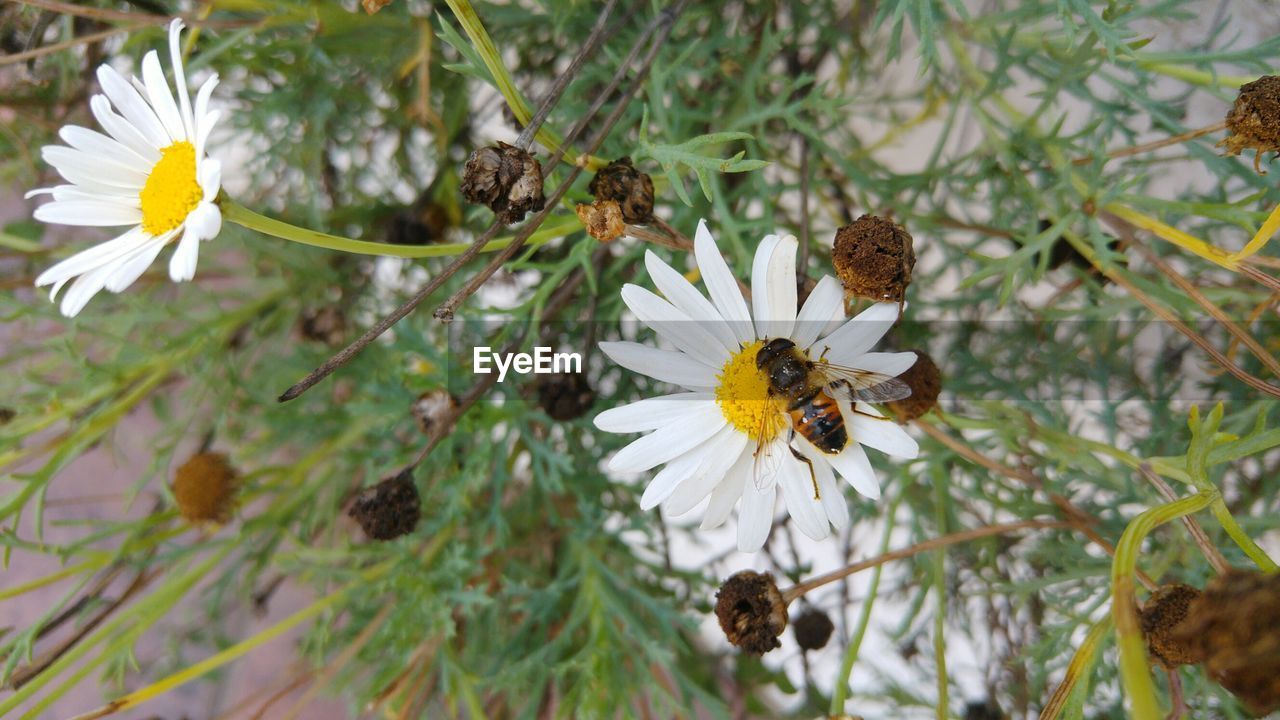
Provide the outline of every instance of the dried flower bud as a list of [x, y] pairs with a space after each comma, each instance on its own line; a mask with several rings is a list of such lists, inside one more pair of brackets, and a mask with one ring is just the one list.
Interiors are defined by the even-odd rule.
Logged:
[[413, 480], [412, 470], [404, 470], [398, 474], [360, 491], [353, 500], [347, 514], [358, 522], [366, 535], [371, 539], [385, 541], [405, 535], [413, 531], [421, 517], [420, 497]]
[[1185, 620], [1176, 627], [1173, 636], [1187, 647], [1194, 656], [1203, 658], [1203, 665], [1209, 676], [1237, 696], [1250, 711], [1261, 717], [1280, 709], [1280, 574], [1265, 574], [1243, 571], [1232, 571], [1211, 581], [1190, 607]]
[[861, 297], [879, 301], [903, 302], [905, 291], [911, 280], [915, 260], [912, 237], [904, 228], [889, 220], [871, 215], [864, 215], [837, 232], [832, 253], [833, 264], [838, 277], [843, 283], [847, 297]]
[[788, 621], [787, 607], [772, 575], [747, 570], [736, 573], [724, 582], [717, 594], [715, 613], [722, 629], [732, 644], [750, 653], [761, 655], [780, 646], [778, 638], [785, 629]]
[[1262, 152], [1280, 152], [1280, 76], [1265, 76], [1240, 87], [1238, 96], [1226, 117], [1226, 123], [1229, 134], [1218, 145], [1225, 145], [1229, 154], [1238, 155], [1242, 150], [1251, 149], [1255, 150], [1254, 169], [1262, 174], [1259, 164]]
[[809, 609], [796, 618], [792, 625], [798, 645], [804, 650], [817, 650], [826, 646], [834, 630], [834, 624], [826, 613], [816, 609]]
[[1174, 583], [1162, 586], [1155, 590], [1147, 600], [1140, 614], [1141, 629], [1146, 640], [1149, 654], [1165, 668], [1173, 669], [1182, 665], [1198, 663], [1204, 659], [1199, 653], [1199, 648], [1192, 647], [1174, 635], [1175, 631], [1186, 618], [1191, 605], [1200, 595], [1200, 591], [1192, 586]]
[[617, 202], [610, 200], [598, 200], [591, 205], [581, 204], [576, 206], [577, 215], [591, 237], [604, 242], [609, 242], [625, 234], [625, 226], [622, 213]]
[[500, 221], [506, 224], [518, 222], [530, 211], [539, 211], [544, 208], [543, 175], [539, 162], [525, 150], [500, 142], [495, 146], [487, 146], [476, 149], [465, 164], [461, 191], [469, 202], [486, 205], [496, 213]]
[[897, 377], [911, 388], [910, 397], [888, 403], [888, 407], [895, 415], [900, 423], [905, 423], [924, 415], [936, 406], [941, 387], [940, 371], [930, 356], [921, 350], [916, 349], [917, 360], [909, 369]]
[[428, 437], [432, 437], [442, 426], [443, 421], [458, 407], [458, 401], [450, 393], [443, 389], [437, 389], [423, 393], [416, 399], [411, 408], [411, 413], [420, 430]]
[[654, 196], [654, 186], [649, 175], [639, 171], [634, 167], [630, 158], [624, 156], [610, 163], [596, 174], [587, 188], [598, 201], [614, 201], [619, 204], [622, 218], [629, 224], [647, 224], [653, 222]]
[[537, 389], [539, 406], [553, 419], [561, 421], [569, 421], [579, 418], [589, 411], [595, 401], [595, 393], [583, 373], [555, 373], [541, 377]]
[[967, 702], [964, 720], [1006, 720], [1007, 717], [993, 699], [988, 699], [984, 701]]
[[317, 309], [309, 309], [300, 316], [298, 324], [299, 331], [303, 338], [335, 347], [344, 344], [347, 328], [347, 319], [345, 313], [340, 307], [330, 304]]
[[172, 491], [181, 516], [189, 522], [209, 522], [224, 523], [229, 520], [235, 505], [235, 496], [239, 486], [238, 476], [225, 454], [210, 452], [201, 452], [192, 456], [177, 469], [173, 482]]

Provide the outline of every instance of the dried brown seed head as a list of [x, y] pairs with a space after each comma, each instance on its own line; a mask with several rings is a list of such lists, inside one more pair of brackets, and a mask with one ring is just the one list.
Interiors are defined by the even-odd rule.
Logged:
[[353, 500], [347, 514], [357, 521], [370, 539], [385, 541], [400, 537], [413, 531], [421, 517], [420, 496], [414, 483], [411, 470], [406, 470], [360, 491]]
[[465, 164], [461, 189], [468, 202], [485, 205], [495, 212], [502, 223], [509, 224], [522, 220], [528, 211], [541, 211], [545, 205], [542, 170], [538, 161], [525, 150], [500, 142], [496, 145], [477, 148]]
[[778, 638], [786, 628], [788, 617], [786, 604], [771, 574], [751, 571], [742, 571], [725, 580], [716, 597], [715, 613], [722, 629], [732, 644], [750, 653], [761, 655], [780, 646]]
[[1191, 605], [1186, 618], [1174, 631], [1174, 637], [1203, 659], [1203, 665], [1209, 676], [1235, 695], [1254, 715], [1263, 716], [1280, 709], [1280, 574], [1264, 574], [1237, 570], [1215, 578]]
[[1162, 586], [1155, 590], [1147, 600], [1140, 614], [1141, 629], [1146, 640], [1149, 654], [1165, 668], [1172, 669], [1182, 665], [1200, 662], [1203, 658], [1198, 652], [1199, 648], [1190, 646], [1174, 635], [1176, 630], [1186, 618], [1191, 605], [1200, 595], [1200, 591], [1192, 586], [1174, 583]]
[[590, 205], [580, 204], [576, 206], [577, 215], [591, 237], [604, 242], [611, 241], [625, 234], [625, 226], [622, 213], [618, 203], [611, 200], [598, 200]]
[[331, 304], [315, 309], [306, 310], [300, 317], [298, 323], [298, 329], [303, 338], [335, 347], [344, 344], [348, 325], [346, 315], [340, 307]]
[[834, 630], [834, 625], [830, 618], [825, 612], [815, 609], [808, 609], [791, 623], [799, 646], [804, 650], [817, 650], [826, 646]]
[[424, 435], [431, 437], [443, 427], [443, 423], [446, 419], [458, 406], [458, 401], [450, 393], [443, 389], [436, 389], [424, 393], [415, 400], [411, 408], [411, 413], [417, 425]]
[[537, 389], [539, 406], [553, 419], [561, 421], [569, 421], [581, 417], [589, 411], [595, 401], [595, 393], [583, 373], [556, 373], [540, 377]]
[[1226, 123], [1229, 134], [1218, 145], [1225, 145], [1229, 154], [1236, 155], [1246, 149], [1253, 149], [1255, 153], [1255, 169], [1260, 172], [1259, 161], [1262, 152], [1280, 152], [1280, 76], [1265, 76], [1240, 87], [1238, 96], [1226, 117]]
[[192, 523], [203, 522], [225, 523], [230, 520], [235, 504], [235, 498], [239, 485], [238, 475], [223, 453], [201, 452], [192, 456], [176, 470], [172, 490], [179, 512], [183, 518]]
[[905, 298], [905, 291], [911, 280], [915, 260], [912, 237], [904, 228], [890, 220], [870, 215], [864, 215], [836, 233], [832, 254], [834, 268], [846, 291], [846, 297], [861, 297], [879, 301], [902, 302]]
[[618, 202], [622, 217], [629, 224], [650, 224], [653, 220], [654, 198], [654, 186], [649, 175], [637, 170], [629, 157], [624, 156], [610, 163], [596, 174], [591, 181], [588, 188], [598, 202], [607, 200]]
[[888, 407], [895, 415], [900, 423], [905, 423], [924, 415], [936, 406], [941, 387], [940, 371], [928, 353], [916, 349], [917, 359], [913, 366], [897, 377], [911, 388], [912, 394], [906, 398], [888, 403]]

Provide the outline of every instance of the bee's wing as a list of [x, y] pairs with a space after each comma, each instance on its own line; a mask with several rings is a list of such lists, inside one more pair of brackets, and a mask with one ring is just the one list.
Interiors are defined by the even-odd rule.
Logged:
[[[752, 477], [757, 490], [763, 491], [774, 484], [781, 469], [787, 443], [775, 441], [764, 442], [758, 439], [753, 459]], [[757, 434], [757, 438], [763, 437], [766, 428], [767, 418], [763, 418], [760, 430]]]
[[827, 392], [838, 399], [844, 399], [850, 402], [884, 403], [903, 399], [911, 395], [911, 388], [900, 379], [879, 373], [845, 366], [836, 365], [822, 361], [815, 361], [815, 369], [825, 377]]

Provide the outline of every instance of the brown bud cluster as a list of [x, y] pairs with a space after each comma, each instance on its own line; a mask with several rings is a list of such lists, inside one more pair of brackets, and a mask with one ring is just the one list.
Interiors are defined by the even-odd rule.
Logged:
[[1225, 145], [1229, 154], [1236, 155], [1247, 148], [1255, 150], [1254, 167], [1261, 174], [1260, 155], [1265, 152], [1280, 153], [1280, 76], [1265, 76], [1240, 87], [1238, 96], [1226, 117], [1226, 123], [1229, 134], [1218, 145]]
[[1178, 627], [1186, 618], [1192, 604], [1200, 595], [1200, 591], [1188, 585], [1175, 583], [1164, 585], [1155, 590], [1147, 600], [1140, 614], [1141, 629], [1146, 640], [1149, 655], [1167, 669], [1173, 669], [1182, 665], [1200, 662], [1203, 658], [1195, 647], [1191, 647], [1176, 634]]
[[608, 242], [622, 236], [625, 232], [625, 225], [619, 204], [611, 200], [598, 200], [590, 205], [580, 204], [576, 206], [576, 213], [590, 236], [602, 242]]
[[552, 418], [559, 421], [569, 421], [581, 417], [591, 409], [595, 399], [595, 393], [583, 373], [556, 373], [541, 376], [537, 388], [539, 406]]
[[469, 202], [485, 205], [495, 212], [499, 220], [506, 225], [521, 221], [529, 211], [541, 211], [545, 204], [542, 169], [538, 161], [525, 150], [500, 142], [495, 146], [487, 146], [476, 149], [465, 164], [461, 189], [464, 196]]
[[369, 538], [382, 541], [390, 540], [407, 534], [413, 531], [421, 517], [420, 498], [409, 469], [360, 491], [353, 500], [347, 514], [356, 520]]
[[458, 406], [458, 401], [450, 393], [443, 389], [436, 389], [422, 394], [414, 402], [411, 408], [411, 413], [420, 430], [428, 437], [433, 437], [442, 427], [447, 418]]
[[298, 329], [304, 339], [325, 344], [334, 347], [344, 344], [348, 325], [346, 315], [340, 307], [331, 304], [315, 309], [309, 309], [300, 316], [298, 323]]
[[1174, 630], [1173, 637], [1185, 645], [1193, 656], [1200, 658], [1208, 675], [1234, 694], [1254, 715], [1263, 716], [1280, 709], [1280, 574], [1265, 574], [1242, 571], [1233, 571], [1212, 580], [1191, 604], [1186, 619]]
[[172, 490], [179, 512], [183, 518], [192, 523], [204, 522], [225, 523], [230, 519], [235, 506], [236, 493], [239, 487], [238, 475], [223, 453], [201, 452], [192, 456], [179, 467], [175, 474]]
[[787, 627], [788, 617], [786, 604], [771, 574], [748, 571], [741, 571], [728, 578], [722, 585], [716, 596], [715, 612], [721, 628], [732, 644], [752, 654], [761, 655], [780, 646], [778, 638]]
[[837, 232], [832, 253], [834, 268], [845, 289], [847, 298], [860, 297], [878, 301], [904, 302], [906, 289], [911, 281], [915, 260], [912, 237], [904, 228], [890, 220], [870, 215], [864, 215]]
[[647, 224], [653, 222], [654, 196], [654, 186], [649, 175], [637, 170], [629, 157], [624, 156], [610, 163], [596, 174], [587, 188], [598, 201], [615, 201], [619, 206], [622, 219], [631, 224]]
[[808, 609], [791, 623], [799, 646], [804, 650], [817, 650], [826, 646], [834, 630], [834, 624], [826, 613], [816, 609]]
[[888, 403], [888, 407], [895, 415], [900, 423], [905, 423], [922, 416], [936, 407], [941, 387], [941, 379], [940, 370], [930, 356], [921, 350], [916, 349], [917, 360], [908, 370], [897, 377], [911, 388], [911, 395], [906, 398]]

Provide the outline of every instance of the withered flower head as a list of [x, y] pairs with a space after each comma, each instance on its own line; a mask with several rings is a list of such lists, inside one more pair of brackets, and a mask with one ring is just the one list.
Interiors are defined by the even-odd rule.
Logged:
[[238, 475], [223, 453], [201, 452], [192, 456], [177, 469], [172, 486], [172, 491], [180, 513], [183, 518], [192, 523], [203, 522], [225, 523], [229, 520], [235, 505], [235, 496], [239, 486]]
[[625, 226], [622, 213], [618, 203], [611, 200], [598, 200], [590, 205], [580, 204], [576, 206], [577, 215], [591, 237], [604, 242], [608, 242], [622, 236], [625, 232]]
[[598, 201], [614, 201], [619, 204], [622, 217], [627, 223], [638, 224], [647, 224], [653, 221], [654, 195], [654, 186], [649, 175], [637, 170], [629, 157], [624, 156], [610, 163], [596, 174], [587, 188]]
[[772, 575], [747, 570], [736, 573], [724, 582], [717, 594], [715, 613], [722, 629], [732, 644], [750, 653], [761, 655], [780, 646], [778, 638], [785, 629], [788, 621], [787, 607]]
[[1237, 570], [1215, 578], [1191, 605], [1186, 618], [1173, 632], [1174, 638], [1185, 644], [1196, 657], [1200, 657], [1209, 676], [1237, 696], [1246, 707], [1257, 716], [1263, 716], [1280, 709], [1280, 574], [1263, 574]]
[[298, 329], [303, 338], [335, 347], [343, 344], [346, 335], [347, 325], [347, 319], [343, 310], [336, 305], [331, 304], [315, 309], [308, 309], [300, 317], [298, 323]]
[[832, 253], [833, 264], [838, 277], [843, 283], [847, 297], [861, 297], [879, 301], [903, 302], [905, 291], [911, 280], [915, 260], [912, 237], [904, 228], [890, 220], [870, 215], [864, 215], [837, 232]]
[[834, 625], [830, 618], [825, 612], [815, 609], [808, 609], [798, 617], [792, 624], [797, 642], [803, 650], [817, 650], [826, 646], [834, 630]]
[[1200, 662], [1204, 657], [1198, 654], [1199, 648], [1190, 646], [1175, 636], [1175, 631], [1186, 618], [1192, 603], [1200, 596], [1200, 591], [1192, 586], [1177, 583], [1164, 585], [1155, 590], [1147, 600], [1140, 614], [1141, 629], [1146, 640], [1149, 654], [1165, 668], [1172, 669], [1182, 665]]
[[369, 538], [383, 541], [390, 540], [412, 532], [421, 518], [420, 497], [414, 483], [411, 470], [404, 470], [398, 474], [360, 491], [351, 503], [348, 515], [356, 520]]
[[916, 349], [917, 360], [909, 369], [897, 377], [911, 388], [911, 396], [888, 403], [888, 407], [895, 415], [900, 423], [905, 423], [924, 415], [936, 406], [941, 387], [940, 371], [930, 356], [921, 350]]
[[539, 162], [525, 150], [500, 142], [495, 146], [487, 146], [476, 149], [465, 164], [461, 189], [464, 196], [469, 202], [486, 205], [497, 214], [499, 220], [506, 224], [518, 222], [530, 211], [539, 211], [544, 208], [543, 175]]
[[1229, 154], [1238, 155], [1242, 150], [1251, 149], [1255, 150], [1254, 167], [1258, 172], [1262, 172], [1259, 165], [1262, 152], [1280, 152], [1280, 76], [1265, 76], [1240, 87], [1238, 96], [1226, 117], [1226, 123], [1229, 134], [1218, 145], [1225, 145]]
[[537, 389], [539, 406], [553, 419], [561, 421], [570, 421], [583, 416], [593, 405], [596, 395], [583, 373], [556, 373], [540, 377]]
[[417, 425], [424, 435], [431, 437], [437, 432], [446, 416], [458, 407], [458, 401], [448, 392], [441, 388], [434, 390], [428, 391], [419, 396], [412, 405], [411, 413]]

